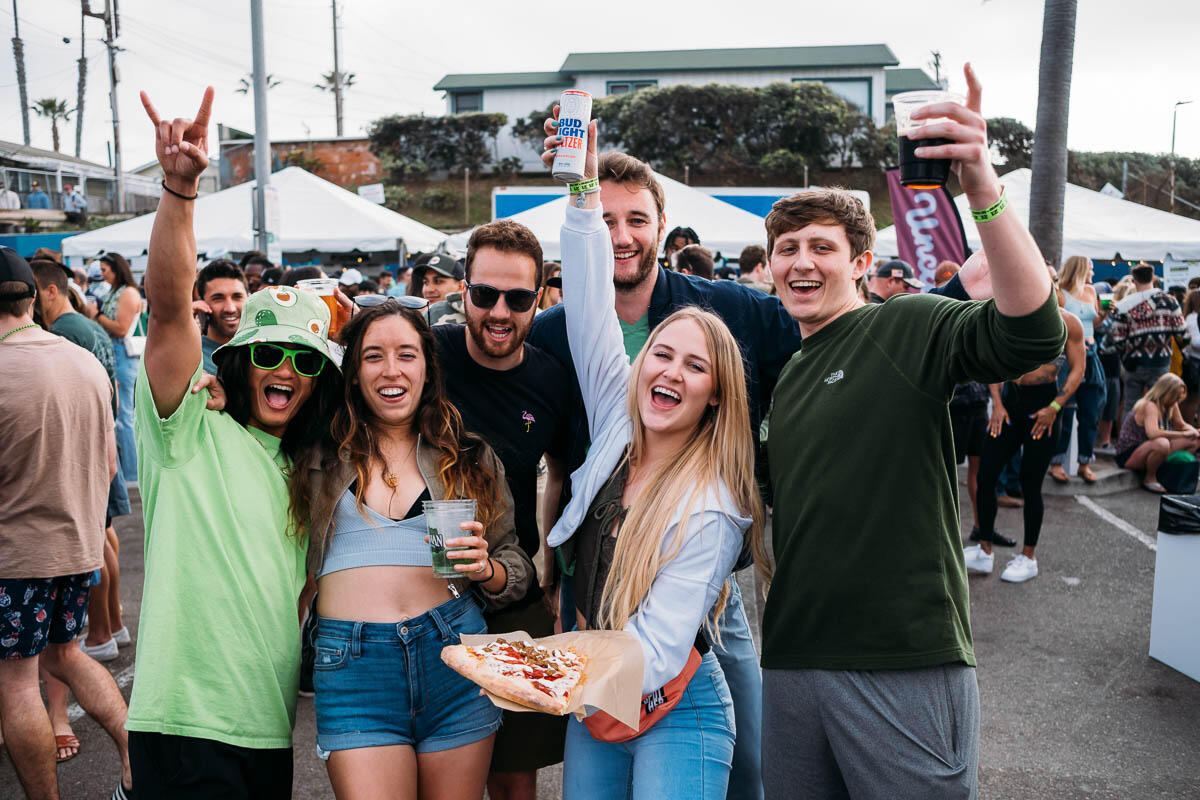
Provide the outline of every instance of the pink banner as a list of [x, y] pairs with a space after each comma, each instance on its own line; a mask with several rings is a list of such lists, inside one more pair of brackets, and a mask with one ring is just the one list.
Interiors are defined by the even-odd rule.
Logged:
[[934, 276], [937, 264], [944, 259], [960, 265], [965, 261], [969, 252], [966, 242], [961, 220], [952, 197], [946, 189], [910, 189], [901, 185], [898, 168], [887, 171], [888, 188], [891, 201], [899, 257], [913, 266], [916, 276], [930, 287], [934, 286]]

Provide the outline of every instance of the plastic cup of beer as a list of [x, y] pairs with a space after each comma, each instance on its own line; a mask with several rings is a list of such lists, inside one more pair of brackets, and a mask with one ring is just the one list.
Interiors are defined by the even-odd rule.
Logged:
[[330, 313], [330, 326], [329, 331], [331, 335], [339, 332], [343, 324], [339, 316], [339, 306], [335, 294], [338, 284], [338, 280], [334, 278], [318, 278], [297, 281], [297, 288], [313, 292], [321, 298], [328, 308]]
[[944, 186], [949, 176], [951, 160], [923, 158], [916, 156], [914, 152], [916, 148], [952, 144], [952, 140], [944, 138], [909, 139], [908, 133], [925, 125], [948, 120], [944, 117], [915, 120], [910, 116], [919, 108], [937, 103], [952, 102], [961, 104], [965, 101], [961, 94], [939, 90], [923, 90], [896, 94], [892, 100], [899, 141], [900, 180], [902, 185], [911, 189], [936, 189]]
[[452, 539], [474, 535], [461, 527], [461, 523], [474, 521], [476, 512], [476, 500], [472, 499], [423, 501], [423, 510], [428, 530], [428, 537], [432, 558], [433, 569], [435, 577], [448, 579], [465, 578], [466, 574], [455, 570], [454, 566], [465, 562], [461, 560], [448, 558], [448, 552], [470, 549], [466, 547], [447, 548], [445, 542]]

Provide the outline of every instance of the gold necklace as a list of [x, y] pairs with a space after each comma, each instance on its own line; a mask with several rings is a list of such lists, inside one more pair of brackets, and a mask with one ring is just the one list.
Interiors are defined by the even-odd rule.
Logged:
[[247, 431], [253, 440], [264, 452], [272, 463], [281, 473], [286, 480], [290, 480], [291, 474], [290, 465], [286, 468], [280, 465], [267, 449], [263, 443], [251, 432]]
[[[387, 514], [388, 518], [392, 518], [392, 505], [398, 485], [399, 473], [388, 472], [388, 465], [385, 460], [381, 468], [381, 476], [384, 484], [392, 490], [387, 509]], [[419, 435], [418, 438], [413, 444], [405, 455], [400, 461], [401, 464], [405, 463], [415, 450], [416, 446], [419, 441]]]

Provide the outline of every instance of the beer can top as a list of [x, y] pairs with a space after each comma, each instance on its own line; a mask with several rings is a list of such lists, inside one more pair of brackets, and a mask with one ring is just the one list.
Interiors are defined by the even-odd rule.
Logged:
[[591, 98], [591, 96], [588, 92], [580, 90], [566, 90], [562, 93], [565, 95], [569, 94], [572, 95], [578, 95]]

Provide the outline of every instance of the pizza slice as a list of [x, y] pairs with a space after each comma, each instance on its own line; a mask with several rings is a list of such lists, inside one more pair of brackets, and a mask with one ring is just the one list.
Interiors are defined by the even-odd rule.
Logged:
[[557, 715], [565, 714], [571, 702], [572, 694], [583, 682], [586, 676], [587, 656], [576, 652], [573, 648], [551, 649], [527, 641], [510, 642], [500, 638], [493, 642], [477, 646], [457, 645], [444, 647], [440, 657], [448, 666], [489, 692], [531, 709]]

